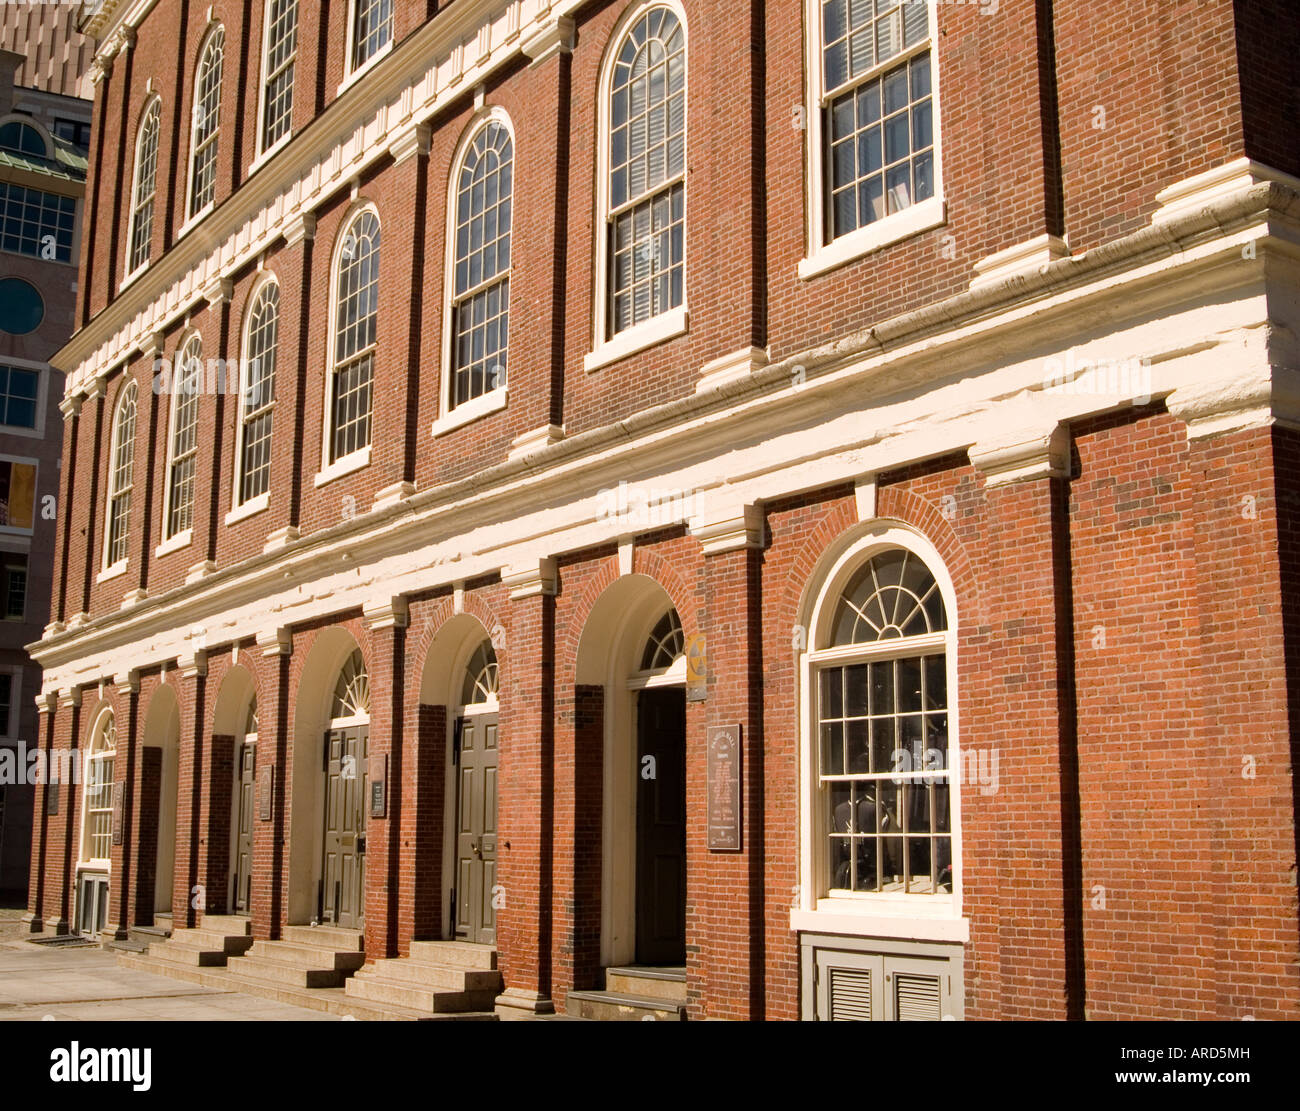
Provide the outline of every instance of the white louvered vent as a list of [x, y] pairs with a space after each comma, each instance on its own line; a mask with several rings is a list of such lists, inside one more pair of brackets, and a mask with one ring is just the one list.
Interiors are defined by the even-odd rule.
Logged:
[[938, 977], [907, 973], [896, 973], [894, 977], [895, 983], [895, 1016], [898, 1021], [937, 1021], [942, 1019], [941, 1002], [941, 985]]
[[832, 1021], [869, 1021], [872, 1017], [872, 974], [870, 969], [844, 968], [831, 968], [830, 973], [830, 1016]]

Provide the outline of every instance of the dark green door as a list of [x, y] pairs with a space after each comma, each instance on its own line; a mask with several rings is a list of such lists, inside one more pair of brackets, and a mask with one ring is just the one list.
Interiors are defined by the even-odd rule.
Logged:
[[641, 965], [679, 965], [685, 962], [686, 834], [685, 816], [685, 692], [681, 687], [642, 691], [638, 698], [636, 921], [636, 960]]
[[456, 939], [476, 943], [495, 944], [495, 920], [497, 825], [498, 718], [495, 713], [462, 717], [457, 721], [454, 745], [458, 788], [455, 887], [454, 894]]
[[236, 828], [234, 873], [233, 912], [237, 914], [247, 914], [251, 912], [252, 843], [255, 770], [255, 743], [246, 741], [240, 745], [235, 783], [236, 801]]
[[326, 797], [321, 922], [360, 930], [364, 924], [364, 889], [366, 768], [368, 729], [363, 726], [329, 731], [325, 738], [326, 760]]

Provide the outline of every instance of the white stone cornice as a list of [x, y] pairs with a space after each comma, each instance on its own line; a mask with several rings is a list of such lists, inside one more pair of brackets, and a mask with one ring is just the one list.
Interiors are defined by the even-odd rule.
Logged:
[[61, 709], [68, 709], [82, 706], [82, 690], [80, 686], [69, 687], [58, 691], [58, 704]]
[[547, 424], [531, 431], [521, 434], [512, 441], [508, 455], [510, 459], [521, 458], [560, 441], [564, 438], [564, 430], [561, 425]]
[[264, 553], [270, 553], [287, 547], [299, 539], [299, 529], [295, 526], [289, 525], [278, 529], [269, 534], [263, 548]]
[[67, 627], [66, 623], [57, 620], [49, 623], [44, 627], [42, 639], [47, 639], [65, 631]]
[[416, 490], [415, 484], [408, 481], [400, 481], [377, 491], [373, 505], [375, 509], [380, 509], [403, 502], [412, 496]]
[[124, 695], [139, 693], [140, 688], [140, 669], [131, 669], [123, 673], [114, 676], [114, 685], [119, 694]]
[[876, 475], [870, 474], [861, 477], [855, 481], [855, 498], [859, 522], [867, 522], [877, 519], [877, 486]]
[[388, 150], [397, 165], [416, 155], [428, 155], [432, 128], [426, 123], [419, 123], [406, 128], [390, 140]]
[[287, 627], [280, 626], [258, 631], [255, 638], [258, 647], [264, 657], [283, 656], [292, 655], [293, 641], [291, 630]]
[[1071, 438], [1067, 426], [1058, 423], [1047, 429], [1037, 428], [1021, 429], [990, 438], [969, 447], [970, 462], [984, 475], [987, 486], [998, 486], [1023, 481], [1069, 476]]
[[363, 621], [366, 628], [372, 631], [391, 628], [405, 628], [408, 623], [408, 608], [406, 596], [399, 595], [373, 599], [363, 604]]
[[208, 668], [207, 653], [206, 649], [192, 646], [189, 651], [181, 654], [176, 661], [181, 677], [186, 679], [206, 676]]
[[194, 564], [187, 570], [185, 580], [186, 584], [193, 584], [217, 572], [217, 564], [212, 559], [205, 559]]
[[281, 233], [288, 246], [293, 246], [305, 240], [312, 241], [315, 237], [317, 221], [316, 216], [310, 212], [302, 212], [285, 221], [281, 228]]
[[769, 363], [768, 352], [764, 349], [751, 346], [713, 360], [702, 366], [696, 388], [697, 393], [712, 389], [730, 382], [747, 378]]
[[104, 377], [97, 375], [88, 381], [83, 388], [84, 396], [87, 401], [93, 401], [102, 398], [106, 395], [106, 385]]
[[210, 308], [215, 308], [230, 301], [233, 295], [234, 283], [230, 278], [218, 277], [208, 283], [202, 291], [202, 295]]
[[501, 578], [509, 593], [510, 598], [515, 600], [544, 595], [554, 595], [557, 591], [556, 561], [552, 556], [502, 569]]
[[1171, 415], [1186, 423], [1188, 440], [1198, 440], [1244, 429], [1266, 427], [1276, 424], [1300, 430], [1300, 370], [1274, 368], [1267, 377], [1236, 377], [1191, 383], [1177, 387], [1166, 399], [1166, 406]]
[[42, 715], [53, 713], [56, 709], [58, 705], [58, 691], [53, 690], [44, 690], [34, 697], [38, 713]]
[[749, 504], [700, 515], [692, 518], [689, 525], [689, 531], [701, 544], [704, 554], [708, 556], [744, 549], [760, 549], [764, 546], [765, 520], [761, 505]]
[[1070, 256], [1070, 250], [1065, 241], [1057, 236], [1045, 234], [999, 251], [975, 263], [976, 276], [971, 280], [970, 289], [977, 290], [995, 285], [1017, 275], [1041, 271], [1055, 262]]
[[575, 26], [572, 18], [562, 15], [549, 17], [539, 26], [528, 31], [522, 43], [522, 50], [531, 59], [531, 65], [536, 66], [558, 53], [571, 53], [575, 42]]
[[147, 590], [138, 587], [131, 590], [124, 592], [120, 609], [127, 609], [143, 602], [148, 598], [148, 594]]
[[1159, 206], [1151, 217], [1154, 225], [1164, 225], [1196, 214], [1223, 200], [1263, 182], [1273, 182], [1300, 193], [1300, 179], [1245, 157], [1242, 157], [1174, 184], [1157, 193], [1156, 198]]
[[63, 415], [65, 422], [71, 420], [79, 415], [84, 398], [82, 394], [69, 394], [59, 401], [59, 408]]

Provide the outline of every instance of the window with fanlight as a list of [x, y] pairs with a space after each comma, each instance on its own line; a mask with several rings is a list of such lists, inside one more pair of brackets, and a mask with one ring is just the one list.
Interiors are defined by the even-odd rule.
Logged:
[[192, 219], [214, 202], [216, 190], [219, 128], [223, 74], [224, 44], [224, 28], [218, 24], [209, 34], [202, 49], [196, 73], [191, 122], [190, 172], [188, 215]]
[[497, 708], [499, 688], [499, 671], [496, 656], [490, 639], [485, 638], [477, 647], [467, 663], [462, 685], [461, 704], [466, 711], [487, 711]]
[[950, 897], [954, 891], [954, 756], [950, 733], [951, 632], [947, 606], [935, 574], [918, 554], [901, 546], [874, 551], [852, 574], [822, 610], [821, 639], [810, 656], [816, 735], [816, 784], [821, 822], [822, 890], [832, 895], [882, 894]]
[[85, 758], [83, 800], [83, 821], [81, 845], [81, 861], [89, 864], [106, 865], [111, 857], [115, 758], [116, 742], [115, 720], [112, 711], [106, 710], [96, 722]]
[[357, 648], [346, 660], [337, 680], [331, 706], [331, 718], [333, 722], [362, 720], [369, 721], [370, 693], [368, 676], [361, 651]]
[[340, 238], [336, 251], [334, 282], [332, 365], [327, 384], [328, 392], [325, 464], [331, 465], [369, 450], [371, 439], [372, 391], [377, 336], [380, 223], [374, 208], [365, 207], [353, 217]]

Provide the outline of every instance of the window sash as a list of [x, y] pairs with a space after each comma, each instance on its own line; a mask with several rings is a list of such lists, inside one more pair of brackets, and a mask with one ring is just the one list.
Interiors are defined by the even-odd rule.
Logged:
[[192, 217], [212, 203], [215, 196], [217, 152], [216, 145], [219, 133], [219, 120], [221, 104], [221, 86], [224, 58], [224, 31], [219, 27], [213, 34], [206, 47], [198, 71], [193, 112], [192, 135], [190, 206], [189, 213]]
[[160, 118], [160, 102], [155, 101], [149, 109], [141, 129], [136, 151], [136, 179], [133, 197], [130, 272], [134, 272], [148, 261], [151, 245], [155, 196]]
[[298, 26], [298, 0], [271, 0], [268, 10], [269, 22], [265, 62], [266, 72], [263, 84], [263, 122], [262, 149], [266, 150], [287, 133], [291, 125]]

